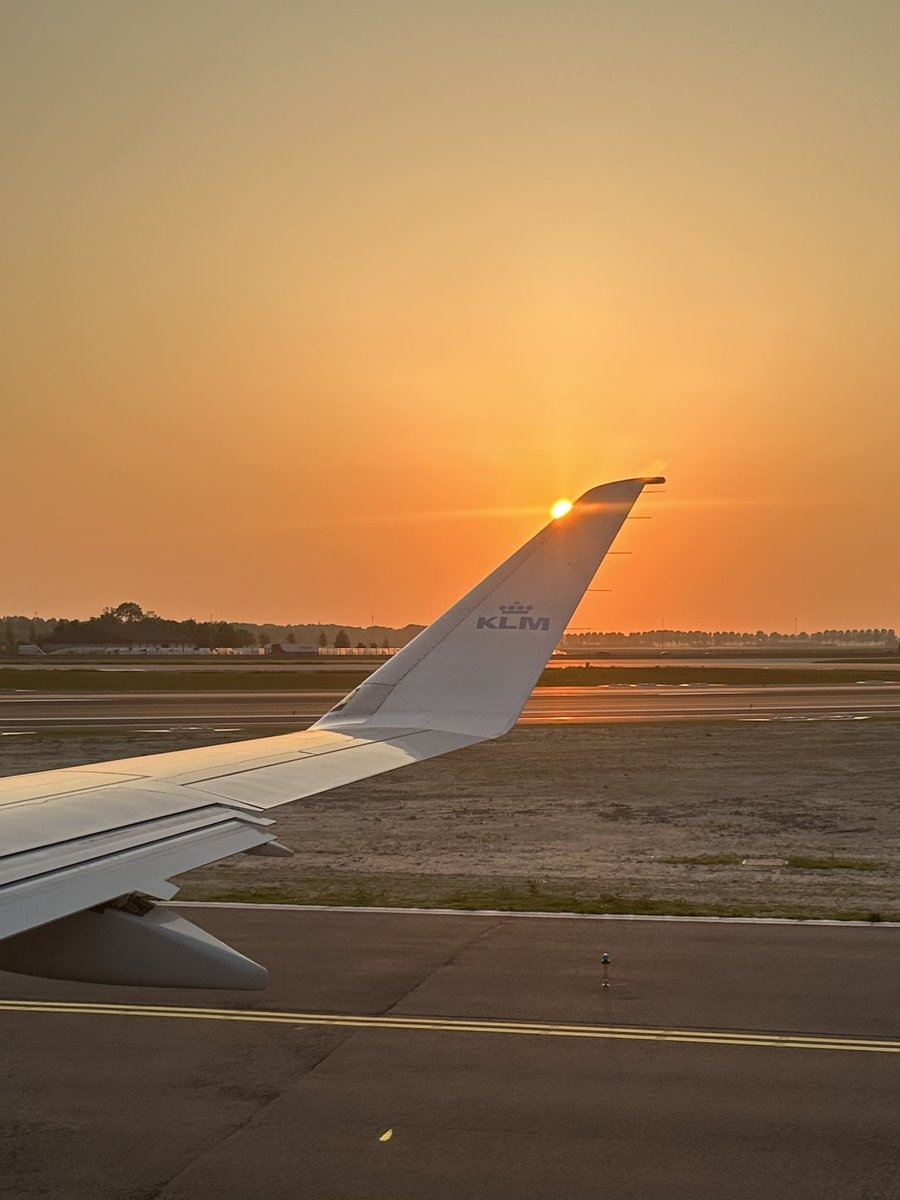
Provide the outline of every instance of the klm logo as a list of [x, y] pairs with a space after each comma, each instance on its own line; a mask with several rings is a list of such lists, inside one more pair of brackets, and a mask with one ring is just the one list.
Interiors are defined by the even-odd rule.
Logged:
[[533, 606], [514, 602], [513, 604], [501, 605], [499, 614], [487, 616], [479, 616], [477, 620], [476, 629], [493, 629], [541, 630], [549, 631], [551, 619], [547, 616], [530, 616]]

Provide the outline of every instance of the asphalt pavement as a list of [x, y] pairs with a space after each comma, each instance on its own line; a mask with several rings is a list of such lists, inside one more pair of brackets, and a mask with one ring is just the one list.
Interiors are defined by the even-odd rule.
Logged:
[[[896, 1117], [900, 1088], [900, 928], [586, 919], [191, 907], [184, 914], [270, 967], [273, 980], [265, 993], [164, 992], [57, 983], [0, 974], [0, 1021], [4, 1082], [0, 1095], [0, 1196], [14, 1198], [314, 1200], [635, 1200], [639, 1197], [804, 1200], [896, 1198], [900, 1164]], [[601, 952], [611, 954], [610, 987], [602, 988]]]
[[[520, 720], [526, 723], [541, 723], [735, 719], [739, 720], [844, 719], [900, 716], [900, 683], [864, 682], [834, 686], [798, 686], [634, 685], [535, 689]], [[42, 732], [165, 732], [187, 730], [233, 734], [258, 727], [268, 730], [291, 730], [306, 728], [340, 699], [342, 692], [243, 692], [111, 693], [31, 692], [0, 693], [0, 735], [24, 735]]]

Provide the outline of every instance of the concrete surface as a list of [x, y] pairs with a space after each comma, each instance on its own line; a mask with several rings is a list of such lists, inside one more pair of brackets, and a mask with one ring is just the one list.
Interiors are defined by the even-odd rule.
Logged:
[[[341, 692], [307, 692], [59, 693], [35, 692], [31, 693], [0, 693], [0, 733], [16, 735], [61, 731], [110, 732], [197, 730], [254, 736], [254, 728], [288, 730], [306, 728], [339, 700]], [[521, 720], [525, 723], [542, 723], [733, 719], [841, 719], [856, 715], [900, 717], [900, 683], [858, 683], [835, 686], [669, 686], [649, 685], [548, 688], [537, 689], [527, 704]]]
[[[186, 915], [269, 966], [273, 979], [267, 993], [196, 993], [110, 989], [0, 975], [0, 997], [8, 1006], [66, 1001], [89, 1006], [78, 1012], [0, 1010], [4, 1086], [0, 1092], [0, 1197], [117, 1200], [239, 1197], [243, 1200], [488, 1200], [636, 1200], [640, 1198], [896, 1198], [900, 1164], [896, 1119], [900, 1074], [900, 929], [593, 921], [438, 915], [190, 908]], [[822, 1040], [803, 1049], [777, 1041], [755, 1047], [741, 1040], [746, 1032], [815, 1035]], [[337, 1023], [347, 1016], [386, 1015], [386, 1028], [358, 1028]], [[537, 1030], [511, 1035], [489, 1022], [537, 1022]], [[600, 988], [599, 954], [612, 954], [611, 987]], [[462, 1031], [447, 1018], [479, 1021], [483, 1031]], [[88, 1009], [110, 1002], [127, 1006], [118, 1015]], [[185, 1012], [163, 1017], [158, 1006], [184, 1006]], [[319, 1014], [326, 1024], [306, 1025], [304, 1014]], [[660, 1040], [673, 1030], [697, 1040]], [[405, 1028], [404, 1023], [423, 1018], [428, 1028]]]

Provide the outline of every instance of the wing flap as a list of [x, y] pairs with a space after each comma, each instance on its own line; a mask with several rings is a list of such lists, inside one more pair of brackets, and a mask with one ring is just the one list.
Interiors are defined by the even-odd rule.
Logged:
[[[177, 888], [166, 882], [169, 877], [269, 841], [276, 837], [268, 828], [272, 821], [232, 807], [207, 801], [198, 808], [196, 795], [193, 810], [167, 814], [85, 837], [50, 843], [41, 847], [4, 855], [0, 862], [0, 939], [136, 891], [166, 899], [177, 893]], [[144, 796], [145, 809], [151, 810], [159, 796]], [[182, 805], [187, 796], [177, 797]]]

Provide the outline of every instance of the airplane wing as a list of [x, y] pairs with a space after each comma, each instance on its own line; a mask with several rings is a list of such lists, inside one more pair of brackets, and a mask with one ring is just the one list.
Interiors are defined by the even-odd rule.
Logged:
[[238, 852], [290, 853], [278, 845], [268, 809], [503, 734], [512, 727], [597, 569], [645, 484], [661, 480], [632, 479], [600, 486], [584, 494], [564, 517], [555, 519], [308, 730], [299, 733], [0, 779], [0, 969], [82, 981], [158, 986], [262, 988], [268, 979], [265, 969], [150, 899], [169, 900], [178, 892], [170, 877]]

